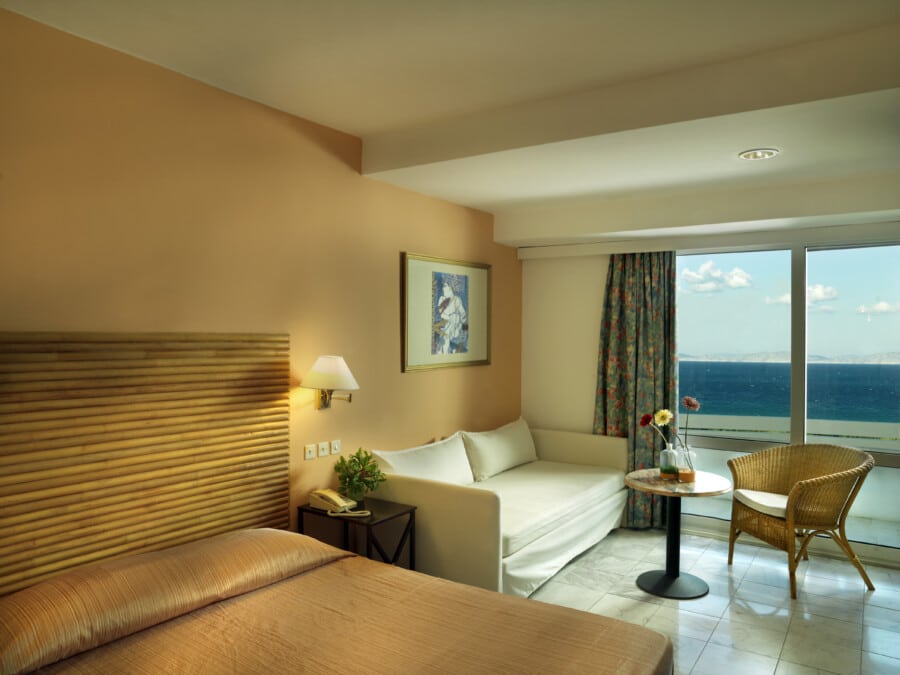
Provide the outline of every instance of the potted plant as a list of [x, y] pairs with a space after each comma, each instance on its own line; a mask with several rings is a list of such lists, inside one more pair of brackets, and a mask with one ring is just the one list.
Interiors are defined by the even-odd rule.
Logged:
[[360, 447], [356, 452], [346, 457], [340, 457], [334, 465], [334, 470], [339, 475], [340, 492], [349, 498], [361, 504], [367, 492], [374, 490], [381, 483], [385, 481], [386, 477], [380, 469], [373, 455]]

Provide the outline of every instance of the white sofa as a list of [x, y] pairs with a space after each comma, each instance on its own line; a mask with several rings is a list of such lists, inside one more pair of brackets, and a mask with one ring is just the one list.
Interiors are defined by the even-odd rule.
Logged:
[[621, 523], [627, 492], [624, 484], [627, 450], [625, 439], [572, 432], [530, 429], [522, 419], [488, 432], [458, 432], [439, 442], [398, 451], [372, 451], [388, 479], [378, 487], [375, 497], [416, 506], [416, 549], [417, 569], [428, 574], [510, 594], [528, 596], [576, 556], [591, 547]]

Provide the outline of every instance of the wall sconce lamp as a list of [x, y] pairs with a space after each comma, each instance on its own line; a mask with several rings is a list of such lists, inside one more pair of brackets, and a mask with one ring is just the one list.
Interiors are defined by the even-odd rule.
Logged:
[[334, 390], [349, 391], [359, 390], [359, 386], [342, 356], [322, 355], [315, 362], [312, 367], [301, 379], [300, 386], [317, 390], [316, 409], [330, 409], [332, 399], [344, 400], [351, 402], [353, 394], [339, 395], [334, 395]]

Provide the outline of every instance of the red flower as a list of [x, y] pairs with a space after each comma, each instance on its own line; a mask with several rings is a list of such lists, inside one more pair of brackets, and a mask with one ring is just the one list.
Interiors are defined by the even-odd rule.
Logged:
[[649, 425], [653, 418], [654, 417], [650, 414], [645, 414], [641, 417], [640, 422], [640, 427], [644, 427]]
[[684, 408], [689, 411], [700, 411], [700, 405], [699, 401], [695, 398], [690, 396], [686, 396], [682, 398], [681, 404]]

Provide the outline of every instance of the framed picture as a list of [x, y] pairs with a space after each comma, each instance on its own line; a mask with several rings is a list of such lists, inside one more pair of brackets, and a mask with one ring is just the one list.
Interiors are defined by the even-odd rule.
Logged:
[[402, 304], [402, 368], [403, 372], [445, 367], [490, 364], [490, 329], [491, 265], [456, 261], [407, 253], [402, 254], [403, 281]]

